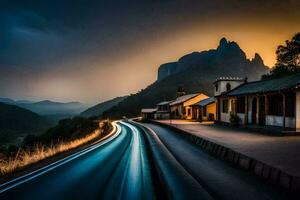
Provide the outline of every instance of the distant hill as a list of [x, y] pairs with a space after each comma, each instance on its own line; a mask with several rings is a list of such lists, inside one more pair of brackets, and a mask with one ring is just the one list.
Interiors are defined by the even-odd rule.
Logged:
[[[12, 135], [19, 134], [26, 134], [30, 133], [30, 134], [44, 130], [50, 126], [46, 119], [45, 119], [39, 115], [28, 110], [14, 105], [2, 103], [0, 103], [0, 140], [10, 134]], [[0, 143], [2, 142], [1, 140]]]
[[0, 96], [0, 102], [10, 104], [15, 104], [15, 101], [9, 98], [1, 98]]
[[20, 104], [35, 103], [33, 101], [25, 100], [15, 100], [8, 98], [1, 98], [0, 96], [0, 102], [10, 104]]
[[221, 76], [231, 76], [248, 77], [250, 81], [260, 79], [261, 75], [267, 73], [269, 69], [265, 66], [261, 57], [257, 53], [252, 60], [247, 59], [246, 55], [236, 42], [227, 41], [227, 39], [222, 38], [217, 49], [207, 50], [209, 51], [195, 52], [181, 57], [177, 62], [173, 62], [161, 65], [158, 70], [158, 80], [143, 90], [135, 94], [130, 96], [115, 106], [103, 113], [103, 117], [118, 118], [125, 116], [131, 117], [139, 115], [141, 108], [153, 107], [157, 103], [164, 100], [170, 100], [175, 98], [176, 92], [178, 86], [183, 86], [187, 93], [201, 92], [211, 96], [214, 90], [213, 83], [215, 79]]
[[84, 110], [86, 108], [82, 103], [78, 102], [67, 102], [67, 103], [48, 101], [50, 100], [44, 100], [46, 101], [42, 101], [33, 103], [17, 104], [20, 106], [24, 108], [28, 109], [41, 115], [48, 115], [67, 114], [78, 114]]
[[56, 102], [48, 100], [41, 101], [37, 102], [34, 102], [26, 100], [15, 100], [7, 98], [0, 98], [0, 102], [13, 105], [17, 105], [17, 106], [25, 108], [40, 115], [47, 116], [49, 115], [54, 116], [62, 116], [66, 115], [70, 116], [79, 114], [81, 112], [86, 109], [85, 105], [79, 102], [70, 102], [64, 103], [60, 102]]
[[125, 97], [117, 97], [113, 99], [100, 103], [94, 106], [89, 108], [81, 113], [80, 116], [85, 117], [97, 116], [101, 116], [103, 113], [105, 111], [115, 106], [125, 99], [128, 96], [123, 96]]

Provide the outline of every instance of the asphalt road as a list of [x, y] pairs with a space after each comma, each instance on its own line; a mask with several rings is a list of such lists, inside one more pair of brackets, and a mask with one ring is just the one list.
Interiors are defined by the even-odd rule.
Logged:
[[7, 200], [20, 199], [29, 200], [41, 199], [46, 200], [67, 200], [112, 199], [147, 199], [154, 198], [154, 193], [149, 164], [143, 139], [139, 133], [132, 125], [124, 123], [119, 123], [119, 133], [115, 137], [96, 145], [91, 148], [86, 150], [63, 161], [50, 166], [45, 169], [27, 176], [0, 186], [0, 200]]
[[228, 164], [209, 155], [190, 142], [182, 138], [179, 134], [160, 126], [152, 124], [144, 124], [144, 125], [154, 131], [151, 133], [157, 135], [161, 142], [184, 170], [196, 180], [199, 185], [214, 199], [242, 200], [281, 199], [289, 199], [287, 194], [278, 189], [263, 183], [255, 177], [252, 176], [246, 172], [240, 170], [229, 165]]

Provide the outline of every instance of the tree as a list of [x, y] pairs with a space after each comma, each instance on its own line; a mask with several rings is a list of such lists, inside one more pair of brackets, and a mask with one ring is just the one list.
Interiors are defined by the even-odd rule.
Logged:
[[287, 40], [284, 45], [279, 45], [276, 51], [277, 61], [275, 65], [270, 72], [271, 73], [262, 76], [263, 79], [277, 78], [280, 77], [293, 74], [294, 73], [299, 73], [300, 71], [300, 32], [295, 34], [291, 40]]

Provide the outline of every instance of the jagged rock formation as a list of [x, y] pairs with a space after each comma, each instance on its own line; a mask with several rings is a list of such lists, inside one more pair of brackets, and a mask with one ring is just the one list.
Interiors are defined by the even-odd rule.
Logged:
[[176, 62], [167, 63], [160, 66], [158, 72], [158, 82], [169, 76], [187, 70], [194, 68], [208, 72], [212, 72], [219, 71], [221, 75], [235, 76], [239, 75], [243, 75], [248, 72], [249, 79], [257, 79], [260, 74], [267, 72], [268, 68], [264, 64], [262, 59], [259, 54], [256, 53], [254, 58], [251, 60], [247, 59], [246, 55], [236, 42], [229, 41], [228, 42], [226, 38], [222, 38], [217, 49], [207, 50], [209, 51], [196, 52], [186, 55], [181, 58]]
[[263, 61], [257, 53], [252, 60], [247, 59], [246, 55], [236, 42], [232, 42], [222, 38], [217, 49], [207, 50], [209, 51], [195, 52], [181, 57], [177, 62], [173, 62], [161, 65], [158, 70], [158, 80], [143, 90], [133, 95], [131, 95], [116, 106], [103, 113], [103, 117], [118, 118], [125, 116], [131, 117], [139, 115], [141, 108], [153, 107], [157, 103], [161, 101], [174, 99], [176, 97], [176, 93], [178, 86], [182, 86], [187, 93], [192, 93], [201, 92], [211, 96], [214, 90], [213, 83], [215, 79], [221, 76], [231, 76], [248, 77], [249, 80], [255, 80], [260, 79], [261, 75], [268, 72], [268, 67], [264, 65]]

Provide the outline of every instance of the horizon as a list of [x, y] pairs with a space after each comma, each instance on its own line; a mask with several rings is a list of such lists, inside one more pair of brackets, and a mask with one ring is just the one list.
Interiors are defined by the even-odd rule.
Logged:
[[267, 2], [254, 1], [248, 2], [240, 2], [233, 0], [229, 3], [217, 0], [213, 2], [206, 1], [200, 2], [192, 1], [188, 4], [179, 1], [153, 2], [145, 1], [130, 5], [120, 2], [107, 3], [92, 1], [85, 3], [79, 2], [72, 4], [68, 1], [54, 1], [50, 4], [45, 1], [26, 3], [18, 1], [3, 2], [1, 8], [0, 21], [4, 25], [0, 32], [0, 41], [3, 46], [0, 51], [0, 96], [14, 99], [39, 101], [46, 100], [63, 102], [78, 101], [88, 105], [93, 105], [117, 97], [136, 93], [156, 80], [158, 67], [163, 63], [176, 61], [182, 56], [190, 53], [217, 48], [219, 41], [223, 37], [231, 41], [235, 41], [246, 54], [248, 59], [252, 59], [255, 53], [259, 54], [267, 66], [272, 67], [276, 61], [275, 52], [278, 45], [282, 44], [299, 30], [300, 26], [297, 21], [300, 15], [297, 9], [299, 2], [295, 1], [283, 2], [279, 1]]

